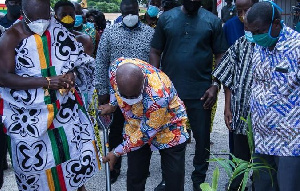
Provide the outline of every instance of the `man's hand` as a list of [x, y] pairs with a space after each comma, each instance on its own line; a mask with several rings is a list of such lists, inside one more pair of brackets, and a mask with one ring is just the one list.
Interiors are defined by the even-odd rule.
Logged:
[[114, 167], [115, 164], [118, 158], [117, 155], [116, 157], [112, 151], [108, 153], [107, 156], [104, 156], [102, 157], [103, 163], [109, 162], [110, 170], [111, 171], [113, 171]]
[[205, 92], [205, 93], [200, 99], [200, 100], [205, 101], [203, 106], [205, 110], [206, 109], [211, 109], [212, 107], [215, 103], [217, 98], [218, 88], [217, 86], [213, 85]]
[[69, 72], [65, 74], [64, 73], [64, 77], [68, 79], [72, 82], [73, 82], [73, 87], [75, 84], [75, 77], [76, 77], [74, 73], [75, 72]]
[[227, 127], [230, 130], [228, 131], [232, 131], [231, 125], [232, 121], [231, 103], [231, 91], [228, 87], [224, 86], [225, 96], [225, 102], [224, 113], [224, 117], [225, 123]]
[[48, 85], [50, 90], [51, 89], [57, 90], [60, 89], [69, 89], [73, 87], [74, 85], [74, 80], [71, 80], [71, 76], [68, 75], [68, 74], [65, 74], [57, 76], [49, 77]]
[[106, 105], [100, 105], [98, 109], [101, 110], [101, 115], [105, 115], [110, 114], [114, 112], [116, 110], [117, 106], [113, 106], [109, 104], [104, 104]]
[[229, 130], [230, 131], [232, 131], [231, 125], [232, 121], [232, 112], [230, 110], [226, 109], [224, 111], [224, 117], [225, 123], [227, 127]]

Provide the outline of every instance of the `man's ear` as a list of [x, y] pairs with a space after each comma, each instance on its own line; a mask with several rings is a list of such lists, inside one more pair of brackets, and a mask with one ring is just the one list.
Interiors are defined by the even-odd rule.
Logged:
[[279, 19], [275, 19], [273, 22], [273, 27], [275, 27], [277, 29], [281, 29], [282, 25], [281, 27], [281, 20]]

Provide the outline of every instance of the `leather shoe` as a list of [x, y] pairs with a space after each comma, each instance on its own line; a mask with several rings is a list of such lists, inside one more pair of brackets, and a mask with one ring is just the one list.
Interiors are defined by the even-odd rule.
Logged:
[[189, 135], [189, 137], [186, 142], [189, 144], [190, 142], [191, 144], [191, 129], [187, 129], [187, 131]]
[[111, 184], [115, 183], [117, 181], [118, 177], [120, 174], [120, 170], [116, 169], [112, 170], [114, 171], [110, 171], [110, 180]]
[[158, 186], [153, 190], [155, 191], [165, 191], [165, 182], [163, 179]]
[[8, 163], [6, 159], [4, 160], [3, 161], [3, 170], [7, 170], [8, 168]]

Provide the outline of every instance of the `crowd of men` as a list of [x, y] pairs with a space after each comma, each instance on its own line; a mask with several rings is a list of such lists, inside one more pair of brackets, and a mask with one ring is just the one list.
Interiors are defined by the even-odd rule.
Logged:
[[[101, 161], [110, 165], [111, 183], [115, 182], [120, 174], [122, 155], [127, 154], [128, 163], [127, 176], [127, 191], [144, 191], [149, 171], [152, 152], [158, 150], [161, 156], [162, 180], [154, 190], [183, 191], [185, 182], [185, 152], [191, 131], [196, 143], [193, 163], [194, 169], [191, 176], [194, 191], [200, 191], [200, 184], [205, 182], [210, 152], [210, 133], [212, 112], [220, 87], [224, 87], [225, 100], [224, 121], [229, 130], [230, 152], [235, 156], [246, 161], [263, 162], [269, 165], [271, 170], [261, 169], [250, 178], [255, 182], [252, 186], [254, 190], [295, 191], [300, 190], [300, 62], [300, 34], [287, 26], [281, 19], [281, 8], [272, 1], [236, 0], [234, 5], [228, 0], [221, 19], [201, 6], [201, 0], [182, 0], [182, 6], [176, 0], [149, 0], [146, 14], [139, 15], [139, 3], [135, 0], [122, 0], [120, 6], [121, 16], [116, 19], [113, 25], [106, 27], [105, 15], [97, 10], [83, 10], [80, 4], [64, 0], [58, 1], [53, 8], [54, 12], [50, 12], [50, 1], [40, 0], [6, 0], [7, 14], [0, 21], [3, 30], [0, 40], [0, 114], [1, 118], [0, 141], [0, 189], [3, 183], [3, 169], [7, 168], [7, 149], [10, 154], [19, 190], [71, 190], [86, 191], [84, 184], [99, 170]], [[102, 115], [113, 114], [114, 118], [110, 130], [109, 138], [110, 152], [105, 156], [101, 156], [95, 117], [92, 111], [96, 104]], [[255, 149], [251, 152], [247, 135], [248, 124], [241, 119], [250, 116], [251, 120]], [[233, 191], [241, 189], [242, 174], [228, 184], [228, 189]]]

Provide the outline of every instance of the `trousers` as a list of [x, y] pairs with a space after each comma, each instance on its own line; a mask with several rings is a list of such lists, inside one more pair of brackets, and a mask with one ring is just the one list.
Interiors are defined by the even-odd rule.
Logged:
[[209, 159], [210, 151], [210, 136], [211, 114], [211, 110], [205, 110], [203, 107], [204, 102], [199, 99], [184, 99], [183, 101], [187, 109], [187, 113], [190, 124], [193, 134], [193, 136], [196, 142], [195, 149], [195, 155], [193, 161], [194, 170], [192, 173], [191, 178], [195, 187], [199, 187], [199, 185], [205, 181], [206, 175], [207, 170], [209, 165], [207, 161]]
[[[123, 135], [122, 135], [124, 123], [125, 121], [124, 117], [119, 107], [118, 106], [115, 112], [114, 111], [114, 116], [113, 121], [110, 127], [109, 138], [110, 152], [113, 148], [115, 148], [120, 144], [123, 142]], [[122, 157], [119, 157], [117, 161], [114, 166], [115, 171], [116, 170], [120, 170], [121, 169]]]
[[266, 169], [262, 169], [256, 174], [254, 174], [254, 183], [255, 191], [300, 191], [300, 157], [288, 156], [277, 156], [261, 154], [255, 154], [254, 162], [261, 162], [259, 163], [265, 162], [269, 164], [274, 170], [270, 170], [270, 172]]
[[[165, 191], [184, 191], [185, 164], [185, 160], [186, 142], [181, 144], [170, 148], [159, 150], [161, 157], [161, 166], [163, 174], [165, 181]], [[137, 150], [127, 153], [128, 159], [127, 184], [127, 191], [144, 191], [147, 177], [149, 171], [150, 161], [152, 153], [149, 145], [147, 144]]]

